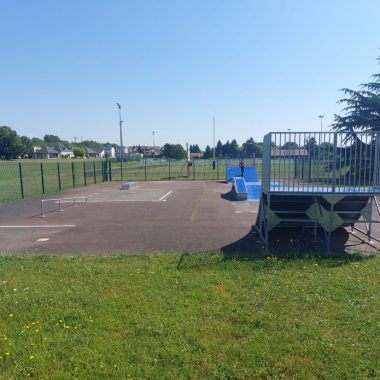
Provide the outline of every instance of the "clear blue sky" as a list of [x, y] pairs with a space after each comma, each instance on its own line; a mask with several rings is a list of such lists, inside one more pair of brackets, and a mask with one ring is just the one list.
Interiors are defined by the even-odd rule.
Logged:
[[217, 138], [224, 141], [236, 138], [240, 145], [250, 136], [261, 142], [264, 134], [272, 130], [319, 130], [318, 114], [325, 114], [324, 124], [326, 129], [341, 108], [336, 102], [341, 96], [337, 89], [344, 87], [356, 88], [379, 69], [376, 59], [380, 52], [379, 16], [380, 4], [378, 0], [249, 0], [245, 1], [217, 0], [168, 1], [84, 0], [0, 0], [0, 125], [8, 125], [22, 135], [41, 137], [45, 134], [54, 134], [71, 141], [74, 137], [119, 142], [117, 101], [122, 105], [125, 145], [152, 144], [152, 131], [156, 131], [156, 144], [173, 143], [212, 144], [212, 115], [215, 114]]

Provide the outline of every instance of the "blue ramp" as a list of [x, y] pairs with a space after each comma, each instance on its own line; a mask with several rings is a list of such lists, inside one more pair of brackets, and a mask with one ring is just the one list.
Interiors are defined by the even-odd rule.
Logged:
[[[255, 167], [246, 167], [244, 171], [244, 176], [245, 182], [258, 182], [258, 178], [257, 174], [256, 169]], [[226, 182], [228, 183], [232, 182], [233, 178], [236, 177], [241, 177], [241, 171], [239, 167], [227, 167], [226, 172]]]
[[248, 200], [259, 200], [261, 197], [261, 187], [262, 187], [260, 182], [246, 182], [246, 187], [248, 196], [247, 197]]
[[240, 201], [249, 200], [259, 200], [261, 196], [261, 182], [245, 182], [244, 178], [240, 177], [234, 177], [232, 184], [232, 191], [234, 195], [236, 200]]
[[244, 178], [240, 177], [236, 177], [233, 179], [232, 186], [232, 191], [237, 201], [238, 200], [247, 200], [248, 198], [248, 193], [245, 181], [244, 182]]

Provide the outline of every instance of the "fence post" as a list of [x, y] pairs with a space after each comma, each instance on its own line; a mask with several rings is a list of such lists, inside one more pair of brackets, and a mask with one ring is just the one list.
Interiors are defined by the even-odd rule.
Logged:
[[40, 163], [41, 177], [42, 193], [45, 194], [44, 176], [43, 168], [43, 164], [42, 162]]
[[59, 191], [61, 191], [62, 190], [61, 185], [60, 169], [60, 165], [58, 161], [57, 163], [57, 169], [58, 181]]
[[169, 176], [169, 180], [171, 180], [171, 171], [170, 158], [168, 158], [168, 166]]
[[20, 182], [21, 194], [23, 200], [24, 198], [24, 189], [23, 184], [22, 169], [22, 165], [23, 164], [19, 163], [19, 174]]
[[[333, 154], [333, 158], [332, 177], [332, 191], [335, 192], [336, 188], [336, 182], [337, 156], [337, 132], [334, 132], [334, 139]], [[360, 183], [360, 176], [359, 178], [359, 185]]]
[[72, 183], [74, 189], [75, 187], [75, 177], [74, 166], [74, 162], [72, 162]]
[[87, 186], [86, 173], [85, 161], [83, 161], [83, 167], [84, 181], [84, 185]]
[[217, 180], [219, 180], [219, 161], [220, 160], [216, 159], [216, 167], [217, 171], [216, 169], [217, 173]]
[[146, 156], [145, 158], [145, 162], [144, 171], [144, 176], [146, 182], [147, 180], [147, 167]]
[[120, 172], [120, 176], [122, 182], [123, 180], [123, 159], [121, 162]]
[[94, 160], [93, 162], [93, 169], [94, 183], [95, 184], [97, 183], [96, 178], [96, 165]]
[[109, 161], [109, 181], [112, 181], [112, 170], [111, 161]]

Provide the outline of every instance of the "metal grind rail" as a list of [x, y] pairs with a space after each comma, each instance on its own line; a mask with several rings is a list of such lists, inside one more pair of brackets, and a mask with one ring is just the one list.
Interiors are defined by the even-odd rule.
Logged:
[[72, 203], [74, 207], [75, 206], [79, 203], [87, 203], [88, 200], [87, 197], [75, 197], [71, 198], [67, 198], [47, 199], [41, 200], [40, 213], [40, 217], [45, 217], [44, 206], [45, 203], [50, 202], [58, 203], [58, 212], [62, 212], [63, 210], [61, 206], [65, 203]]

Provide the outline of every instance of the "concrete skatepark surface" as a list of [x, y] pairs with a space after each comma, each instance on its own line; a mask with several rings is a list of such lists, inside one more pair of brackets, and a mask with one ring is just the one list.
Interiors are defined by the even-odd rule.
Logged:
[[[40, 215], [40, 199], [27, 200], [0, 207], [0, 255], [29, 254], [84, 255], [189, 252], [221, 251], [228, 253], [243, 251], [255, 253], [262, 251], [262, 245], [257, 243], [257, 237], [251, 231], [256, 219], [259, 202], [234, 202], [228, 196], [232, 185], [214, 181], [163, 181], [161, 182], [143, 182], [128, 190], [120, 190], [121, 182], [103, 183], [44, 197], [44, 199], [73, 197], [88, 197], [88, 203], [74, 206], [70, 203], [63, 203], [64, 212], [58, 212], [58, 204], [52, 201], [45, 204], [46, 213], [43, 219]], [[281, 252], [298, 247], [309, 247], [311, 240], [309, 236], [298, 231], [282, 230], [273, 234], [271, 250]], [[375, 250], [364, 243], [342, 230], [333, 235], [333, 249], [338, 250], [373, 252]], [[375, 235], [379, 236], [379, 225], [374, 225]], [[309, 248], [324, 251], [320, 244]]]

